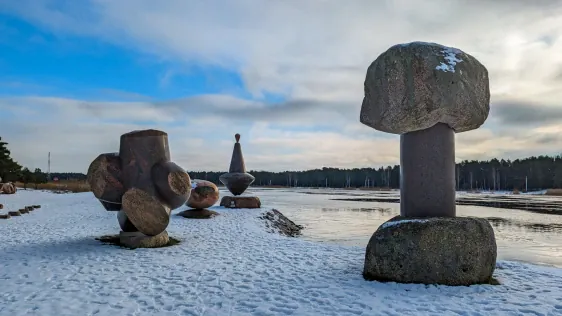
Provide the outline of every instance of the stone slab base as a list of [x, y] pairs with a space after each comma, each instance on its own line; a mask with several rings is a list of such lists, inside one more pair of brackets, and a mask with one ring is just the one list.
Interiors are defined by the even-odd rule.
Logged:
[[261, 208], [261, 202], [258, 197], [240, 196], [225, 196], [221, 199], [220, 206], [228, 208], [245, 208], [250, 209], [257, 208]]
[[363, 276], [366, 280], [389, 281], [404, 283], [420, 283], [427, 284], [460, 285], [485, 284], [491, 282], [496, 263], [497, 253], [497, 247], [493, 229], [487, 219], [467, 217], [450, 217], [408, 218], [397, 216], [382, 224], [372, 236], [366, 250]]
[[206, 209], [189, 209], [176, 214], [179, 216], [186, 217], [184, 218], [201, 219], [207, 219], [219, 215], [219, 213], [218, 212]]
[[153, 248], [162, 247], [168, 244], [169, 238], [167, 231], [163, 231], [163, 232], [155, 236], [147, 236], [140, 232], [125, 232], [121, 231], [119, 237], [119, 241], [122, 246], [135, 249], [136, 248]]

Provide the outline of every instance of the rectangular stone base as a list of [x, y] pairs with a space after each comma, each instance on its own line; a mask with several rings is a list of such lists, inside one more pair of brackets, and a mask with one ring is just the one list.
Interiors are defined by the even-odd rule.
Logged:
[[153, 248], [162, 247], [169, 243], [169, 237], [167, 231], [163, 231], [163, 232], [155, 236], [148, 236], [140, 232], [125, 232], [121, 231], [119, 237], [120, 245], [126, 247], [135, 249], [136, 248]]
[[240, 196], [224, 196], [221, 200], [220, 206], [228, 208], [245, 208], [250, 209], [257, 208], [261, 208], [261, 202], [258, 197]]

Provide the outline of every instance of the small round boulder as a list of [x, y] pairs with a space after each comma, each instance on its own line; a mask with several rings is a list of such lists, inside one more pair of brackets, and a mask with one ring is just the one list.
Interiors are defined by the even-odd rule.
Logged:
[[189, 207], [196, 209], [202, 209], [210, 207], [214, 205], [218, 201], [219, 197], [219, 191], [216, 185], [210, 181], [202, 180], [197, 180], [195, 179], [191, 181], [192, 186], [191, 193], [188, 200], [186, 204]]
[[486, 121], [490, 108], [490, 93], [488, 71], [476, 58], [458, 49], [433, 43], [414, 42], [393, 46], [379, 56], [368, 68], [364, 85], [365, 96], [363, 100], [360, 117], [360, 122], [377, 130], [390, 133], [401, 134], [426, 129], [440, 123], [446, 124], [457, 133], [476, 129]]
[[452, 285], [456, 286], [489, 283], [492, 277], [495, 267], [497, 255], [497, 247], [493, 229], [487, 219], [467, 217], [456, 217], [408, 218], [397, 216], [382, 224], [370, 239], [366, 250], [363, 276], [366, 280], [391, 281], [402, 283], [415, 283]]

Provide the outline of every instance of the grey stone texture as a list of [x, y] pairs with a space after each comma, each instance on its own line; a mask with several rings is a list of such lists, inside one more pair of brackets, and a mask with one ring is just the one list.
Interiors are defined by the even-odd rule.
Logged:
[[404, 283], [413, 283], [455, 285], [465, 285], [489, 283], [494, 272], [497, 254], [497, 247], [493, 228], [487, 220], [482, 218], [460, 217], [406, 218], [398, 216], [391, 219], [380, 226], [370, 239], [366, 250], [363, 277], [368, 280], [389, 281]]
[[379, 56], [368, 68], [364, 85], [365, 94], [360, 115], [360, 122], [375, 129], [388, 133], [401, 134], [426, 129], [439, 123], [445, 123], [457, 133], [475, 129], [482, 125], [488, 117], [490, 97], [488, 71], [476, 58], [458, 49], [432, 43], [415, 42], [393, 46]]
[[400, 136], [400, 165], [401, 169], [400, 212], [401, 216], [414, 217], [448, 216], [452, 217], [456, 216], [455, 189], [455, 139], [454, 131], [445, 124], [441, 123], [424, 130], [407, 133]]
[[149, 236], [144, 234], [140, 232], [127, 232], [121, 231], [119, 237], [120, 244], [125, 247], [132, 248], [132, 249], [139, 248], [153, 248], [162, 247], [169, 243], [169, 237], [167, 231], [164, 231], [154, 236]]

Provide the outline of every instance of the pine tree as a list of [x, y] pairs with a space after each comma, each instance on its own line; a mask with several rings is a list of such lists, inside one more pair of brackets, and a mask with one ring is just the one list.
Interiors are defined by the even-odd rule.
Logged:
[[10, 157], [11, 153], [7, 147], [8, 143], [3, 141], [0, 136], [0, 177], [4, 182], [17, 180], [22, 167]]

